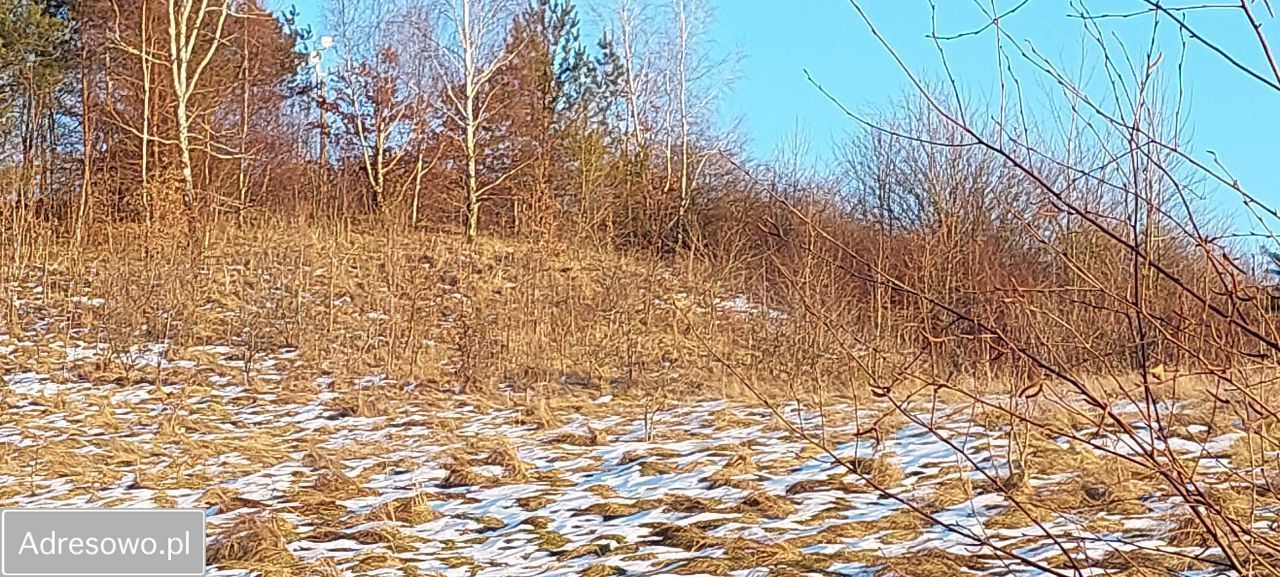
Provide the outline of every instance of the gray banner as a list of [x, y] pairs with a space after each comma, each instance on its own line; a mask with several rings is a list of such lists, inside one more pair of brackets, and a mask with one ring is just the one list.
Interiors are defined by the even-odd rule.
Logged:
[[0, 512], [0, 577], [15, 577], [191, 577], [203, 575], [205, 566], [205, 518], [202, 510], [174, 509], [7, 509]]

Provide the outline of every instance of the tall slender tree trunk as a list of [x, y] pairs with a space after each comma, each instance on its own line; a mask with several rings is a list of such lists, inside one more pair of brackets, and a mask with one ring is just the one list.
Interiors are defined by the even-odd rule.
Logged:
[[416, 228], [419, 218], [420, 195], [423, 175], [423, 153], [420, 145], [417, 152], [414, 175], [414, 186], [411, 205], [411, 228]]
[[[203, 71], [212, 59], [222, 40], [222, 34], [229, 11], [224, 1], [220, 6], [211, 6], [209, 0], [168, 0], [168, 26], [170, 67], [175, 104], [174, 108], [177, 139], [181, 161], [183, 209], [187, 220], [188, 240], [194, 249], [200, 227], [200, 208], [197, 203], [192, 156], [192, 120], [189, 109], [189, 105]], [[213, 11], [217, 13], [216, 27], [201, 55], [197, 59], [195, 51], [206, 16]]]
[[151, 197], [149, 164], [150, 150], [150, 134], [152, 107], [151, 98], [152, 94], [151, 75], [150, 42], [148, 28], [147, 2], [141, 2], [140, 39], [139, 51], [143, 85], [143, 98], [140, 170], [141, 174], [141, 193], [146, 229], [150, 231], [154, 216], [154, 210]]
[[462, 20], [459, 25], [464, 61], [465, 91], [464, 116], [465, 129], [464, 146], [467, 166], [466, 181], [466, 239], [472, 242], [478, 234], [479, 201], [479, 187], [477, 169], [475, 98], [476, 93], [474, 45], [471, 30], [470, 0], [462, 0]]
[[678, 65], [678, 92], [680, 123], [680, 163], [679, 167], [680, 193], [676, 224], [676, 236], [677, 248], [681, 248], [689, 242], [687, 216], [692, 197], [689, 179], [689, 131], [688, 108], [688, 68], [687, 64], [689, 28], [684, 0], [677, 0], [678, 10], [679, 42]]
[[250, 96], [249, 26], [247, 18], [243, 22], [242, 35], [242, 51], [241, 72], [243, 77], [242, 82], [242, 96], [240, 116], [238, 174], [237, 182], [239, 201], [237, 208], [238, 217], [243, 218], [244, 212], [248, 204], [248, 143]]
[[91, 124], [93, 116], [91, 110], [90, 74], [87, 69], [89, 61], [87, 47], [81, 46], [81, 97], [82, 117], [81, 121], [82, 175], [82, 180], [75, 221], [75, 246], [79, 247], [82, 242], [88, 211], [89, 200], [92, 189], [92, 167], [93, 147], [91, 142], [92, 136], [92, 128]]
[[182, 182], [182, 203], [191, 240], [194, 240], [197, 234], [197, 225], [195, 205], [195, 189], [190, 138], [190, 123], [185, 98], [179, 95], [175, 109], [177, 124], [177, 138], [180, 151]]
[[466, 237], [468, 241], [474, 240], [478, 233], [479, 207], [480, 203], [477, 164], [477, 153], [475, 124], [472, 120], [473, 104], [473, 99], [470, 95], [471, 91], [469, 86], [467, 104], [467, 125], [465, 131], [465, 152], [467, 163], [466, 188]]

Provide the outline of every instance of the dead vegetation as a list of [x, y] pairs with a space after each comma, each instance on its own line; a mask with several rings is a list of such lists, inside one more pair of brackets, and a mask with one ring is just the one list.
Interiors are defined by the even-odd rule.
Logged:
[[[762, 338], [780, 327], [775, 320], [755, 315], [717, 313], [711, 303], [722, 294], [722, 281], [708, 271], [584, 246], [548, 250], [542, 245], [484, 240], [469, 244], [451, 235], [377, 228], [336, 233], [314, 224], [263, 224], [250, 227], [223, 227], [209, 231], [210, 246], [196, 263], [182, 247], [148, 247], [144, 230], [123, 228], [113, 232], [110, 244], [73, 246], [70, 241], [47, 235], [29, 251], [40, 263], [19, 276], [45, 288], [38, 305], [9, 311], [15, 335], [49, 319], [58, 322], [57, 335], [90, 330], [96, 342], [119, 352], [164, 341], [168, 358], [221, 367], [233, 382], [267, 391], [286, 385], [309, 386], [315, 377], [324, 377], [337, 395], [327, 401], [335, 416], [395, 417], [393, 397], [408, 394], [474, 392], [516, 404], [529, 422], [550, 430], [560, 426], [550, 405], [576, 396], [623, 395], [642, 401], [648, 395], [742, 398], [745, 391], [705, 354], [687, 323], [693, 320], [698, 338], [712, 338], [743, 358], [779, 358], [777, 338]], [[280, 350], [297, 351], [289, 364], [306, 369], [289, 373], [289, 381], [266, 383], [256, 376], [272, 367], [254, 365]], [[104, 380], [154, 378], [109, 362], [82, 376]], [[561, 432], [559, 442], [602, 445], [608, 440], [602, 431]], [[357, 385], [356, 380], [372, 376], [416, 386], [409, 391]], [[71, 299], [101, 299], [104, 304], [84, 310]], [[782, 369], [756, 362], [762, 380]], [[178, 378], [182, 369], [163, 370], [161, 378]], [[75, 314], [42, 315], [53, 307]]]
[[[824, 571], [827, 558], [867, 560], [831, 538], [862, 538], [883, 550], [925, 539], [950, 545], [881, 558], [881, 575], [953, 575], [1011, 564], [1051, 574], [1081, 573], [1076, 554], [1059, 550], [1049, 564], [985, 532], [1040, 530], [1080, 542], [1133, 529], [1096, 563], [1121, 575], [1211, 566], [1243, 575], [1278, 574], [1274, 512], [1280, 447], [1275, 212], [1185, 129], [1183, 61], [1188, 45], [1209, 49], [1272, 98], [1280, 88], [1259, 2], [1170, 8], [1156, 1], [1129, 15], [1099, 15], [1072, 5], [1091, 66], [1057, 63], [1014, 29], [1026, 1], [1001, 14], [979, 5], [976, 31], [928, 36], [944, 65], [952, 45], [993, 38], [999, 107], [966, 101], [949, 65], [937, 86], [905, 68], [915, 95], [889, 115], [865, 116], [829, 172], [747, 159], [710, 121], [720, 68], [699, 53], [681, 0], [636, 48], [628, 2], [615, 14], [624, 46], [582, 44], [571, 4], [539, 2], [522, 11], [486, 11], [499, 34], [436, 39], [436, 22], [396, 6], [361, 23], [396, 40], [345, 38], [343, 70], [330, 76], [337, 99], [297, 88], [301, 40], [256, 2], [206, 1], [197, 12], [234, 20], [241, 61], [217, 30], [192, 36], [211, 64], [202, 84], [148, 35], [151, 0], [12, 12], [25, 23], [0, 30], [20, 66], [0, 67], [19, 97], [0, 103], [22, 121], [0, 125], [4, 142], [22, 144], [0, 169], [3, 413], [0, 501], [208, 506], [225, 518], [209, 549], [210, 563], [273, 574], [418, 570], [401, 556], [424, 548], [413, 527], [454, 520], [465, 526], [435, 561], [479, 573], [479, 561], [455, 550], [501, 536], [512, 524], [490, 511], [444, 514], [516, 485], [556, 490], [508, 499], [537, 523], [536, 541], [563, 561], [637, 553], [611, 536], [552, 530], [546, 510], [619, 522], [654, 511], [686, 515], [653, 524], [646, 540], [693, 554], [673, 570], [720, 574], [767, 565], [774, 573]], [[679, 453], [629, 447], [618, 460], [645, 483], [686, 483], [716, 494], [626, 496], [629, 488], [590, 475], [615, 443], [680, 445]], [[1230, 15], [1262, 58], [1236, 58], [1181, 13], [1211, 7]], [[343, 566], [303, 563], [289, 550], [301, 535], [366, 545]], [[793, 543], [732, 535], [733, 522], [785, 530], [794, 517], [829, 524]], [[760, 412], [715, 410], [690, 423], [683, 409], [702, 399], [753, 400]], [[734, 447], [700, 453], [706, 432], [743, 425], [751, 433]], [[1245, 228], [1212, 223], [1217, 192], [1248, 213]], [[1112, 33], [1111, 21], [1152, 17], [1148, 42]], [[870, 493], [894, 509], [878, 518], [852, 518]], [[1144, 551], [1155, 525], [1185, 551]], [[850, 1], [860, 23], [904, 64], [857, 0]], [[312, 154], [311, 112], [336, 115]], [[1041, 110], [1029, 105], [1024, 86], [1055, 86]], [[583, 74], [559, 74], [557, 53], [583, 57]], [[488, 439], [474, 430], [490, 414], [512, 419]], [[535, 37], [549, 21], [566, 23], [558, 41]], [[611, 575], [619, 566], [598, 561], [583, 573]], [[555, 499], [582, 496], [581, 507], [557, 511]], [[1096, 72], [1102, 83], [1073, 78], [1066, 68]], [[1159, 30], [1176, 29], [1181, 46], [1165, 46]], [[458, 70], [440, 45], [468, 54]], [[825, 556], [803, 552], [799, 544], [836, 547]], [[170, 1], [169, 39], [192, 24], [174, 21]], [[639, 412], [638, 423], [599, 420]], [[256, 492], [219, 485], [249, 479]], [[533, 446], [510, 442], [533, 428]], [[474, 115], [475, 98], [495, 106]]]
[[293, 575], [303, 566], [293, 553], [289, 551], [288, 544], [297, 538], [294, 528], [286, 521], [276, 515], [258, 514], [244, 517], [228, 528], [208, 545], [206, 553], [206, 563], [210, 565], [232, 567], [261, 571], [268, 574], [283, 576]]

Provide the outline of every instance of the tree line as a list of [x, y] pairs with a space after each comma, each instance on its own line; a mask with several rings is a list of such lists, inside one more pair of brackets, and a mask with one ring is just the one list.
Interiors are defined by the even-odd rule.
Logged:
[[[999, 125], [960, 128], [914, 97], [853, 131], [828, 168], [806, 163], [802, 139], [771, 160], [749, 159], [737, 128], [718, 122], [717, 104], [733, 76], [734, 61], [707, 41], [713, 10], [704, 0], [609, 0], [589, 6], [599, 23], [584, 25], [583, 7], [571, 0], [327, 0], [324, 37], [299, 25], [295, 11], [270, 12], [257, 0], [0, 0], [0, 207], [9, 236], [49, 226], [80, 239], [117, 225], [170, 231], [194, 244], [208, 227], [266, 216], [342, 222], [365, 221], [463, 234], [572, 239], [665, 256], [690, 255], [787, 310], [836, 311], [868, 341], [895, 351], [929, 350], [958, 359], [1009, 359], [997, 342], [1014, 336], [1081, 363], [1141, 365], [1190, 353], [1150, 337], [1153, 330], [1191, 331], [1191, 340], [1218, 343], [1217, 324], [1190, 321], [1185, 308], [1205, 305], [1153, 273], [1152, 261], [1209, 295], [1228, 271], [1252, 286], [1257, 278], [1230, 257], [1207, 227], [1187, 229], [1183, 207], [1194, 203], [1172, 178], [1180, 158], [1160, 150], [1124, 164], [1107, 155], [1126, 148], [1124, 132], [1102, 138], [1080, 126], [1051, 138], [1034, 125], [1022, 126], [1023, 168], [970, 142], [969, 130], [1002, 138]], [[1157, 134], [1170, 124], [1154, 98], [1136, 123]], [[1117, 294], [1142, 302], [1141, 313], [1113, 304]], [[845, 346], [836, 337], [816, 348]]]
[[703, 42], [710, 10], [698, 0], [619, 1], [599, 34], [587, 37], [577, 6], [568, 0], [332, 0], [325, 5], [331, 34], [320, 37], [298, 25], [296, 12], [272, 13], [254, 0], [3, 0], [8, 21], [0, 31], [0, 79], [4, 88], [0, 184], [10, 200], [10, 218], [36, 215], [82, 229], [91, 223], [184, 221], [193, 231], [224, 216], [281, 208], [330, 219], [376, 216], [412, 225], [455, 224], [469, 237], [489, 232], [608, 235], [669, 248], [692, 242], [691, 215], [725, 153], [729, 137], [715, 130], [714, 109], [722, 68]]

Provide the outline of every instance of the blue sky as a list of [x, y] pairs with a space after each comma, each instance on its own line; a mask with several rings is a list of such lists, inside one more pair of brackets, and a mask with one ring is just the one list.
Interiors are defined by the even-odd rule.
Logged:
[[[846, 0], [798, 0], [790, 3], [761, 0], [725, 0], [719, 3], [719, 41], [743, 50], [743, 75], [730, 98], [728, 110], [741, 116], [757, 150], [766, 150], [800, 125], [820, 149], [853, 128], [852, 123], [805, 79], [804, 70], [857, 113], [883, 111], [908, 92], [907, 78], [861, 22]], [[1267, 201], [1280, 205], [1280, 94], [1229, 68], [1207, 49], [1191, 43], [1187, 50], [1185, 69], [1191, 152], [1209, 162], [1210, 149], [1245, 187]], [[926, 37], [931, 31], [930, 6], [926, 0], [865, 0], [862, 5], [913, 70], [925, 77], [939, 78], [943, 71], [934, 43]], [[1035, 0], [1003, 23], [1014, 38], [1029, 39], [1044, 55], [1067, 62], [1081, 63], [1082, 25], [1066, 15], [1075, 12], [1065, 0]], [[947, 43], [949, 63], [964, 92], [978, 100], [999, 98], [994, 35], [988, 34]], [[1188, 22], [1258, 70], [1267, 70], [1252, 33], [1237, 11], [1190, 14]], [[984, 23], [973, 2], [961, 0], [937, 0], [939, 34], [954, 34], [978, 28]], [[1139, 50], [1151, 31], [1151, 17], [1111, 22], [1105, 28]], [[1046, 78], [1024, 67], [1018, 70], [1029, 99], [1041, 100], [1050, 90]], [[1095, 12], [1123, 12], [1141, 6], [1137, 1], [1108, 0], [1089, 3]], [[1167, 64], [1172, 68], [1181, 50], [1173, 27], [1163, 23]], [[1238, 203], [1232, 196], [1221, 194], [1223, 209], [1232, 211]], [[1018, 2], [997, 1], [999, 10], [1011, 9]], [[1280, 20], [1275, 20], [1273, 38], [1280, 38]], [[1086, 70], [1099, 62], [1085, 58]]]
[[[823, 162], [837, 141], [856, 125], [805, 79], [806, 70], [845, 104], [859, 113], [884, 111], [905, 95], [909, 86], [906, 77], [856, 16], [847, 0], [714, 0], [716, 17], [711, 40], [715, 49], [740, 55], [737, 77], [722, 106], [723, 122], [738, 122], [745, 132], [751, 152], [763, 158], [799, 129], [810, 139], [815, 162]], [[1280, 206], [1280, 95], [1224, 65], [1219, 57], [1195, 43], [1189, 45], [1185, 67], [1190, 141], [1184, 149], [1209, 162], [1211, 149], [1247, 190]], [[1029, 40], [1046, 56], [1093, 71], [1100, 63], [1079, 54], [1084, 39], [1080, 22], [1067, 16], [1075, 11], [1067, 0], [1033, 0], [1002, 24], [1014, 38]], [[932, 29], [929, 0], [863, 0], [864, 7], [914, 71], [926, 77], [938, 78], [943, 73], [934, 43], [926, 37]], [[994, 36], [990, 33], [947, 43], [948, 59], [964, 93], [976, 100], [993, 100], [999, 95]], [[1257, 70], [1266, 69], [1251, 30], [1235, 9], [1187, 14], [1188, 22]], [[990, 5], [990, 0], [935, 0], [940, 34], [956, 33], [979, 28], [985, 21], [975, 5]], [[1152, 17], [1108, 21], [1106, 31], [1140, 52], [1151, 29]], [[1028, 99], [1044, 103], [1051, 89], [1045, 77], [1024, 66], [1018, 72]], [[1096, 12], [1124, 12], [1144, 6], [1136, 0], [1095, 0], [1084, 3]], [[323, 31], [322, 0], [299, 0], [296, 5], [304, 19]], [[1177, 62], [1179, 45], [1171, 22], [1164, 22], [1162, 47], [1168, 67]], [[1221, 208], [1235, 213], [1238, 203], [1232, 196], [1219, 193]], [[1018, 1], [995, 0], [1000, 11], [1014, 7]], [[1269, 21], [1277, 27], [1271, 37], [1280, 39], [1280, 20]]]

